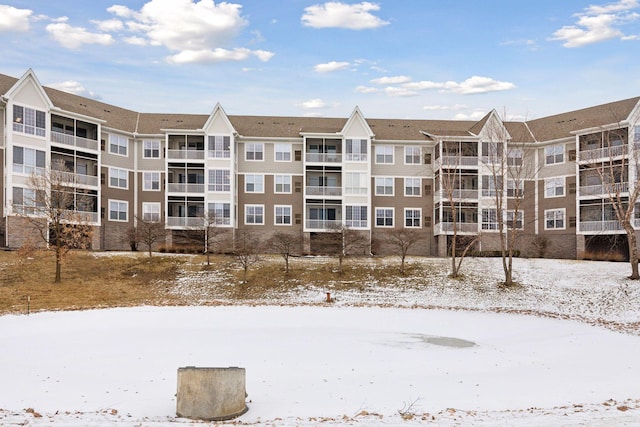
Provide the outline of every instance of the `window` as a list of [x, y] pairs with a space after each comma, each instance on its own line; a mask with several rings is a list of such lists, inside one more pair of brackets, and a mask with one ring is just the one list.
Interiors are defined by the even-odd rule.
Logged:
[[230, 179], [230, 170], [226, 169], [210, 169], [208, 172], [208, 192], [228, 192], [231, 190]]
[[413, 208], [405, 208], [404, 212], [405, 216], [405, 228], [421, 228], [421, 220], [422, 210], [418, 208], [419, 209]]
[[39, 190], [37, 191], [32, 189], [19, 187], [13, 187], [13, 206], [16, 211], [21, 214], [30, 214], [35, 213], [35, 207], [44, 207], [44, 192]]
[[523, 221], [524, 211], [517, 211], [517, 216], [515, 211], [510, 210], [506, 212], [506, 223], [508, 228], [513, 229], [519, 229], [519, 230], [523, 229]]
[[264, 205], [245, 205], [245, 224], [259, 225], [264, 224]]
[[393, 216], [394, 212], [393, 208], [376, 208], [375, 213], [376, 211], [376, 227], [393, 227]]
[[128, 187], [128, 171], [123, 169], [113, 168], [109, 168], [109, 187], [127, 189]]
[[142, 217], [143, 221], [152, 222], [160, 222], [160, 216], [161, 208], [160, 203], [152, 203], [142, 202]]
[[109, 220], [114, 221], [121, 221], [126, 222], [128, 219], [128, 202], [126, 201], [113, 200], [109, 200]]
[[496, 182], [499, 189], [502, 190], [502, 176], [495, 176], [482, 175], [482, 196], [487, 197], [496, 197]]
[[275, 175], [274, 179], [275, 187], [275, 193], [291, 193], [291, 183], [292, 179], [290, 175]]
[[275, 161], [291, 161], [291, 150], [292, 152], [291, 144], [286, 144], [276, 143], [275, 146]]
[[510, 166], [521, 166], [523, 162], [524, 151], [522, 149], [518, 148], [513, 148], [508, 151], [507, 156], [507, 165]]
[[160, 158], [160, 140], [143, 140], [143, 158]]
[[405, 164], [420, 164], [421, 162], [421, 147], [408, 146], [406, 147], [405, 148]]
[[14, 146], [13, 149], [13, 172], [16, 173], [26, 174], [30, 175], [34, 173], [40, 175], [44, 173], [45, 163], [45, 153], [44, 151]]
[[264, 145], [261, 143], [245, 143], [245, 159], [249, 161], [262, 161], [264, 158]]
[[345, 172], [345, 194], [350, 195], [365, 195], [369, 192], [367, 182], [367, 173], [351, 172]]
[[250, 193], [264, 193], [264, 176], [257, 174], [245, 174], [245, 192]]
[[160, 191], [160, 172], [143, 172], [143, 191]]
[[346, 206], [346, 220], [345, 224], [347, 227], [362, 228], [367, 227], [367, 206]]
[[394, 195], [394, 177], [375, 177], [375, 195]]
[[215, 202], [208, 204], [208, 212], [209, 218], [214, 224], [219, 225], [231, 225], [231, 214], [230, 203], [223, 203]]
[[545, 210], [544, 215], [545, 213], [545, 230], [560, 230], [565, 229], [565, 209], [563, 208], [561, 209], [555, 209]]
[[554, 145], [556, 146], [545, 147], [545, 164], [548, 165], [562, 163], [564, 162], [564, 145]]
[[375, 150], [376, 158], [375, 162], [378, 164], [394, 164], [393, 147], [391, 146], [376, 146]]
[[346, 139], [346, 161], [367, 161], [367, 139]]
[[128, 143], [128, 139], [123, 136], [113, 134], [109, 134], [109, 153], [125, 156], [127, 156]]
[[545, 188], [545, 198], [560, 197], [565, 196], [565, 178], [561, 177], [557, 178], [549, 178], [544, 180]]
[[46, 115], [44, 111], [37, 110], [19, 105], [13, 105], [13, 131], [43, 137], [46, 135]]
[[635, 144], [640, 143], [640, 125], [638, 125], [634, 127], [634, 136], [633, 140]]
[[496, 209], [482, 209], [482, 222], [481, 226], [482, 230], [498, 230], [499, 228]]
[[275, 211], [275, 225], [291, 225], [291, 206], [275, 205], [274, 209]]
[[523, 182], [522, 180], [518, 180], [508, 179], [507, 182], [507, 197], [516, 198], [522, 198], [524, 189], [523, 188]]
[[230, 158], [230, 136], [221, 136], [208, 136], [208, 158]]
[[483, 141], [481, 145], [482, 151], [482, 162], [487, 164], [491, 164], [500, 163], [503, 155], [503, 151], [504, 145], [500, 142], [495, 142]]
[[404, 180], [405, 196], [421, 196], [421, 178], [405, 178]]

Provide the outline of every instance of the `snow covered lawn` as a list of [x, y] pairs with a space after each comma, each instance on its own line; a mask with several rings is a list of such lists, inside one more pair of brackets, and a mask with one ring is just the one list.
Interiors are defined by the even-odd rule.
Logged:
[[0, 317], [0, 425], [73, 426], [127, 425], [162, 426], [194, 422], [174, 418], [177, 368], [183, 366], [238, 366], [246, 368], [249, 412], [239, 419], [243, 423], [262, 425], [417, 425], [429, 420], [439, 425], [566, 425], [587, 423], [601, 425], [636, 425], [640, 423], [640, 338], [578, 321], [499, 313], [332, 305], [328, 307], [297, 306], [153, 307], [48, 313]]

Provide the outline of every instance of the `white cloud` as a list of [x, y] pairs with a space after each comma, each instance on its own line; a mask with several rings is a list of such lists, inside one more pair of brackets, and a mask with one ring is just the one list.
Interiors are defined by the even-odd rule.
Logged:
[[315, 71], [319, 73], [327, 73], [342, 70], [349, 68], [351, 64], [348, 62], [342, 62], [333, 61], [321, 64], [317, 64], [314, 68]]
[[355, 88], [355, 92], [360, 93], [366, 93], [364, 94], [372, 93], [376, 93], [380, 91], [380, 89], [379, 88], [364, 86], [358, 86]]
[[6, 5], [0, 5], [0, 32], [8, 32], [12, 31], [19, 32], [25, 32], [29, 30], [29, 19], [33, 13], [33, 11], [28, 9], [20, 9]]
[[371, 83], [382, 85], [397, 84], [401, 84], [406, 83], [411, 81], [411, 78], [407, 76], [393, 76], [391, 77], [383, 77], [370, 80]]
[[76, 49], [85, 44], [90, 44], [109, 45], [114, 43], [113, 37], [109, 34], [92, 33], [81, 27], [74, 27], [68, 24], [65, 19], [61, 22], [57, 22], [47, 25], [46, 29], [52, 37], [55, 40], [63, 46], [70, 49]]
[[48, 86], [59, 90], [78, 95], [95, 99], [100, 99], [101, 97], [95, 93], [86, 89], [82, 84], [76, 81], [67, 81], [63, 82], [50, 84]]
[[491, 78], [479, 76], [473, 76], [462, 82], [447, 81], [443, 82], [423, 81], [406, 83], [402, 86], [407, 89], [420, 90], [425, 90], [438, 89], [442, 92], [448, 92], [462, 94], [475, 94], [499, 91], [510, 90], [516, 87], [514, 83], [498, 81]]
[[432, 111], [443, 111], [450, 110], [454, 111], [461, 110], [468, 108], [468, 106], [463, 104], [455, 104], [453, 105], [429, 105], [423, 106], [424, 111], [425, 110]]
[[305, 8], [305, 12], [301, 19], [303, 25], [314, 28], [342, 28], [356, 30], [369, 29], [381, 27], [389, 24], [389, 22], [383, 20], [371, 13], [379, 11], [380, 9], [379, 5], [369, 2], [363, 2], [355, 4], [349, 4], [335, 1], [331, 1], [320, 5], [316, 5]]
[[306, 110], [327, 108], [329, 106], [321, 99], [317, 98], [315, 99], [311, 99], [298, 104], [296, 104], [296, 106]]
[[419, 95], [419, 93], [415, 91], [410, 90], [406, 88], [400, 87], [385, 87], [384, 92], [388, 95], [392, 97], [408, 97], [415, 96]]
[[[241, 15], [242, 5], [224, 2], [216, 3], [211, 0], [149, 0], [138, 12], [125, 6], [116, 5], [106, 9], [111, 13], [126, 20], [126, 28], [134, 35], [125, 39], [126, 43], [140, 45], [163, 46], [176, 53], [168, 57], [167, 61], [175, 64], [201, 62], [209, 63], [244, 60], [254, 56], [262, 61], [270, 61], [274, 53], [262, 50], [251, 50], [244, 48], [232, 48], [230, 45], [248, 23]], [[254, 38], [253, 43], [261, 41], [261, 36]]]
[[108, 20], [101, 21], [93, 20], [91, 22], [96, 25], [99, 30], [106, 32], [111, 32], [120, 31], [125, 28], [123, 22], [117, 19], [112, 19]]
[[617, 38], [624, 40], [631, 40], [639, 37], [636, 35], [625, 35], [618, 27], [637, 20], [640, 18], [640, 14], [629, 11], [639, 8], [640, 4], [638, 0], [621, 0], [616, 3], [609, 4], [604, 6], [592, 5], [584, 9], [583, 13], [574, 14], [578, 19], [575, 25], [564, 26], [554, 32], [550, 40], [562, 41], [564, 47], [579, 47], [612, 39]]
[[486, 112], [478, 111], [476, 111], [470, 114], [459, 113], [454, 116], [455, 121], [456, 120], [479, 120], [483, 118], [486, 114]]

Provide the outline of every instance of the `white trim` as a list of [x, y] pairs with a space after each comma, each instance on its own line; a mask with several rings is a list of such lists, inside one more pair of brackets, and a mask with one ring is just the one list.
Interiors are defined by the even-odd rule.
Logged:
[[[405, 198], [406, 197], [422, 197], [422, 178], [420, 177], [404, 177], [404, 181], [403, 182], [404, 186], [404, 190], [403, 190]], [[418, 188], [418, 194], [407, 194], [407, 180], [418, 180], [420, 184], [416, 187], [417, 186], [411, 186], [413, 189]]]
[[[409, 207], [405, 207], [403, 211], [403, 227], [406, 228], [413, 228], [417, 229], [419, 228], [423, 228], [422, 208]], [[417, 226], [407, 226], [406, 222], [407, 218], [407, 211], [411, 211], [417, 211], [419, 212], [418, 219], [420, 223], [420, 225], [416, 227]]]
[[[374, 220], [373, 226], [376, 228], [394, 228], [395, 224], [395, 208], [391, 207], [380, 207], [376, 206], [375, 208], [374, 206], [374, 215], [373, 222]], [[391, 210], [392, 214], [391, 219], [391, 225], [379, 225], [377, 224], [378, 214], [377, 216], [379, 208], [381, 210]], [[384, 219], [388, 218], [385, 215]]]
[[[244, 221], [243, 221], [245, 225], [265, 225], [265, 205], [263, 204], [245, 204], [244, 207]], [[247, 222], [247, 211], [249, 207], [260, 208], [262, 209], [262, 222], [253, 222], [251, 223]]]
[[[107, 219], [108, 221], [117, 222], [128, 222], [129, 220], [129, 202], [125, 200], [109, 199], [108, 198]], [[123, 219], [111, 219], [111, 204], [112, 202], [125, 204], [126, 208], [126, 219], [122, 220]], [[115, 211], [118, 212], [122, 212], [119, 210]]]
[[[107, 186], [110, 188], [118, 189], [123, 190], [128, 190], [129, 188], [129, 170], [110, 166], [108, 168], [108, 179]], [[125, 186], [123, 187], [119, 185], [115, 186], [111, 184], [112, 172], [113, 171], [124, 172], [126, 177], [125, 178]], [[113, 177], [116, 178], [118, 181], [122, 178], [118, 177]]]
[[[265, 176], [264, 174], [254, 173], [245, 173], [244, 176], [244, 186], [243, 190], [245, 194], [264, 194], [265, 192]], [[261, 185], [263, 190], [259, 191], [247, 191], [247, 176], [260, 176], [262, 179]], [[254, 189], [255, 187], [255, 182], [254, 184]]]
[[[566, 230], [567, 228], [567, 221], [566, 208], [552, 208], [550, 209], [545, 209], [544, 212], [544, 230], [547, 231]], [[547, 225], [547, 212], [552, 212], [555, 211], [561, 211], [563, 216], [563, 227], [558, 227], [548, 228]], [[554, 224], [556, 220], [554, 217]]]
[[[393, 197], [395, 194], [395, 179], [394, 177], [384, 176], [375, 176], [374, 179], [373, 191], [375, 196], [385, 197]], [[378, 189], [377, 179], [390, 179], [391, 181], [391, 192], [390, 194], [386, 193], [378, 193], [377, 189]], [[385, 184], [381, 186], [386, 189], [389, 186]]]
[[[293, 186], [293, 182], [292, 175], [288, 174], [274, 174], [273, 177], [273, 183], [274, 187], [273, 188], [274, 194], [292, 194], [293, 190], [292, 188]], [[289, 179], [289, 191], [277, 191], [277, 177], [288, 177]], [[281, 184], [284, 185], [286, 184]]]
[[[274, 205], [274, 216], [273, 223], [274, 221], [274, 226], [292, 226], [293, 224], [293, 210], [292, 205], [285, 205], [277, 204], [279, 205]], [[289, 223], [277, 223], [277, 208], [288, 208], [289, 210]]]

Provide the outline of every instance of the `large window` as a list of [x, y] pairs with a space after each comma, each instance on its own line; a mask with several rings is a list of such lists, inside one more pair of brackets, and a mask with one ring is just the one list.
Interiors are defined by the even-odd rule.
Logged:
[[113, 134], [109, 134], [109, 153], [125, 156], [127, 156], [128, 148], [128, 138], [118, 135]]
[[501, 192], [502, 189], [502, 176], [496, 176], [482, 175], [482, 196], [487, 197], [496, 197], [496, 185]]
[[26, 174], [30, 175], [35, 173], [40, 175], [44, 172], [45, 164], [45, 159], [46, 153], [43, 151], [30, 148], [25, 148], [17, 146], [13, 146], [13, 172], [16, 173]]
[[394, 151], [393, 146], [376, 146], [375, 148], [376, 158], [375, 162], [378, 164], [393, 164], [394, 160], [393, 151]]
[[275, 225], [291, 225], [291, 206], [287, 205], [274, 205], [274, 215], [275, 213], [274, 221]]
[[291, 182], [292, 180], [291, 175], [274, 175], [274, 181], [275, 187], [274, 189], [275, 193], [291, 193]]
[[367, 228], [367, 206], [346, 206], [346, 221], [345, 223], [347, 227], [362, 228]]
[[215, 202], [208, 204], [208, 210], [209, 220], [218, 225], [230, 225], [231, 221], [231, 214], [230, 203], [223, 203]]
[[264, 205], [245, 205], [245, 224], [260, 225], [264, 224]]
[[277, 143], [275, 145], [275, 161], [287, 161], [287, 162], [291, 161], [291, 150], [292, 152], [291, 144], [287, 144]]
[[230, 179], [230, 170], [226, 169], [210, 169], [208, 172], [208, 192], [229, 192], [231, 188]]
[[507, 156], [507, 165], [510, 166], [521, 166], [523, 163], [524, 152], [523, 149], [519, 148], [513, 148], [508, 151]]
[[565, 178], [561, 177], [556, 178], [548, 178], [544, 180], [545, 190], [545, 198], [561, 197], [565, 195]]
[[160, 191], [160, 172], [143, 172], [143, 191]]
[[46, 135], [46, 115], [44, 111], [37, 110], [19, 105], [13, 105], [13, 131], [43, 137]]
[[109, 200], [109, 220], [114, 221], [119, 221], [126, 222], [128, 219], [128, 201], [113, 200]]
[[421, 149], [420, 147], [410, 146], [406, 146], [404, 152], [405, 150], [405, 164], [421, 164]]
[[128, 171], [123, 169], [115, 168], [109, 168], [109, 187], [115, 188], [128, 189]]
[[506, 224], [508, 228], [512, 229], [516, 229], [520, 230], [524, 228], [524, 212], [520, 211], [516, 212], [512, 210], [506, 211]]
[[19, 187], [13, 187], [12, 191], [13, 199], [12, 204], [17, 213], [24, 214], [31, 214], [35, 213], [35, 207], [44, 207], [44, 191], [37, 191], [32, 189]]
[[245, 159], [249, 161], [260, 161], [264, 160], [264, 145], [261, 143], [245, 143]]
[[421, 222], [422, 210], [419, 208], [405, 208], [404, 212], [405, 220], [405, 228], [421, 228]]
[[160, 140], [143, 140], [143, 158], [160, 158]]
[[412, 178], [404, 178], [404, 192], [405, 196], [421, 196], [421, 178], [410, 177]]
[[507, 182], [507, 197], [514, 198], [522, 198], [524, 194], [524, 188], [522, 180], [508, 179]]
[[264, 193], [264, 175], [258, 174], [245, 174], [245, 192], [250, 193]]
[[565, 208], [560, 208], [558, 209], [550, 209], [544, 211], [545, 217], [545, 230], [562, 230], [566, 228], [565, 219]]
[[376, 211], [376, 227], [393, 227], [393, 223], [394, 209], [392, 208], [376, 208], [375, 213]]
[[217, 135], [215, 136], [208, 136], [208, 158], [230, 158], [230, 136], [221, 136]]
[[545, 164], [548, 165], [556, 164], [564, 162], [564, 145], [553, 145], [555, 146], [545, 147]]
[[346, 139], [346, 161], [367, 161], [367, 139]]
[[142, 202], [142, 217], [143, 221], [152, 222], [160, 222], [161, 204], [156, 202]]
[[481, 226], [482, 230], [498, 230], [499, 228], [498, 220], [497, 215], [497, 209], [482, 209], [482, 221]]
[[394, 177], [375, 177], [375, 195], [394, 195]]
[[367, 173], [357, 172], [345, 172], [345, 194], [350, 195], [366, 195], [368, 192], [367, 177]]

